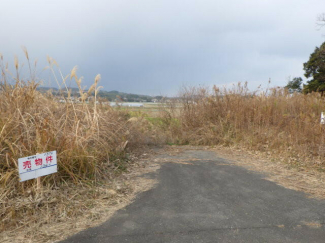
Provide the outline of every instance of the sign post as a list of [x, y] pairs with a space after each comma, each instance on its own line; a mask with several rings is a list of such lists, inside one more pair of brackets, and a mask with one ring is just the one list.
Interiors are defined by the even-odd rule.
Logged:
[[28, 180], [37, 178], [37, 187], [39, 190], [40, 186], [40, 177], [43, 176], [57, 172], [57, 160], [56, 151], [50, 151], [52, 152], [48, 152], [18, 159], [18, 166], [19, 170], [20, 182], [22, 182]]

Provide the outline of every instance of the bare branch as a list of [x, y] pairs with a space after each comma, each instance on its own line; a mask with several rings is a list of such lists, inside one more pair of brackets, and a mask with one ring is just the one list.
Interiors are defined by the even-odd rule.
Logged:
[[320, 14], [317, 18], [317, 23], [316, 23], [319, 28], [320, 29], [325, 26], [325, 13]]

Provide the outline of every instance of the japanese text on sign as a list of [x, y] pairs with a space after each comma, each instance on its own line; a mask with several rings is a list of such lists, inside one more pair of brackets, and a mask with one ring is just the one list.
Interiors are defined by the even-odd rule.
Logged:
[[56, 151], [50, 151], [52, 152], [48, 152], [27, 157], [18, 159], [18, 163], [20, 180], [21, 182], [27, 180], [36, 178], [57, 172], [57, 162]]

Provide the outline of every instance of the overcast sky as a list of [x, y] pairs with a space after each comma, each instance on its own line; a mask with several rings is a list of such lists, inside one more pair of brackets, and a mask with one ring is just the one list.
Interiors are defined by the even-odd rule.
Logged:
[[23, 62], [21, 46], [26, 46], [32, 59], [39, 59], [39, 70], [46, 66], [46, 55], [55, 58], [64, 73], [68, 74], [75, 65], [79, 66], [78, 74], [84, 77], [84, 85], [89, 87], [98, 72], [102, 77], [101, 84], [105, 90], [115, 90], [140, 94], [159, 95], [175, 95], [182, 85], [199, 85], [210, 86], [214, 84], [221, 86], [228, 84], [247, 81], [252, 89], [260, 85], [266, 87], [270, 77], [273, 86], [285, 86], [288, 77], [304, 76], [302, 66], [308, 59], [314, 48], [325, 41], [325, 29], [317, 30], [316, 22], [317, 16], [325, 11], [325, 0], [195, 0], [58, 0], [54, 1], [40, 0], [0, 0], [0, 51], [10, 63], [16, 53]]

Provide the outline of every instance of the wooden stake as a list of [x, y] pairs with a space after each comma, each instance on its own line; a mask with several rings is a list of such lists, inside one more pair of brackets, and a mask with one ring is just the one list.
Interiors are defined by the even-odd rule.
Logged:
[[[41, 178], [39, 177], [36, 178], [37, 187], [37, 191], [38, 193], [41, 189]], [[36, 153], [37, 156], [39, 153]]]
[[40, 191], [41, 189], [41, 179], [39, 176], [37, 179], [36, 177], [37, 187], [37, 191]]

